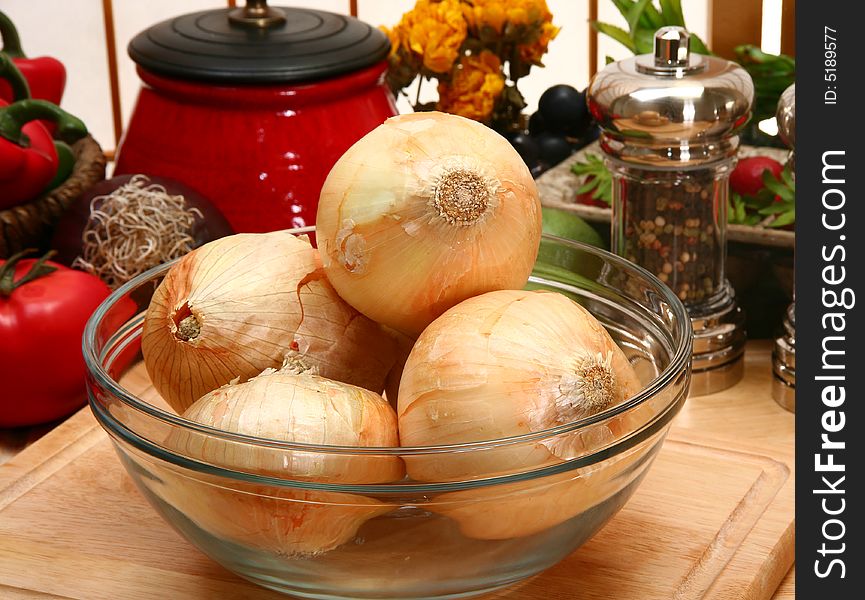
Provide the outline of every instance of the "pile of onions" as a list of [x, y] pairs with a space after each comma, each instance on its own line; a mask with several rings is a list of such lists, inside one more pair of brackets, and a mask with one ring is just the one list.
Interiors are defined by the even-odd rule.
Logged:
[[317, 235], [327, 276], [341, 297], [369, 318], [414, 337], [444, 311], [463, 300], [487, 291], [523, 288], [536, 260], [541, 232], [541, 208], [533, 178], [523, 160], [504, 138], [480, 123], [454, 115], [432, 112], [394, 116], [355, 143], [335, 164], [323, 185], [317, 213]]
[[284, 231], [261, 234], [237, 234], [212, 241], [189, 253], [172, 266], [153, 295], [145, 317], [142, 339], [142, 351], [148, 372], [157, 391], [177, 412], [182, 412], [201, 396], [238, 377], [243, 381], [282, 364], [287, 354], [302, 358], [323, 376], [381, 392], [396, 357], [397, 343], [393, 336], [346, 304], [332, 288], [320, 269], [317, 253], [308, 240]]
[[[142, 351], [155, 388], [183, 417], [218, 429], [273, 440], [359, 447], [444, 445], [493, 440], [544, 431], [602, 412], [636, 394], [642, 386], [628, 359], [601, 324], [579, 304], [554, 291], [522, 291], [537, 257], [542, 215], [535, 185], [523, 161], [506, 140], [481, 124], [449, 114], [422, 113], [391, 118], [353, 145], [334, 166], [323, 187], [316, 219], [321, 258], [306, 240], [286, 232], [235, 235], [206, 244], [174, 264], [155, 293], [145, 318]], [[192, 459], [263, 476], [324, 483], [377, 484], [408, 478], [420, 482], [467, 481], [552, 467], [605, 446], [636, 425], [624, 415], [569, 434], [467, 452], [409, 454], [405, 457], [289, 449], [176, 434], [167, 441], [171, 449]], [[388, 506], [358, 495], [239, 483], [235, 490], [188, 477], [170, 470], [154, 491], [215, 535], [287, 554], [324, 552], [351, 539], [364, 521], [388, 511]], [[430, 508], [455, 520], [465, 535], [485, 540], [527, 536], [565, 521], [615, 493], [639, 476], [644, 452], [635, 450], [610, 459], [600, 468], [589, 467], [532, 480], [456, 491], [435, 498]], [[394, 411], [379, 394], [385, 389]]]
[[[183, 413], [184, 418], [222, 430], [273, 440], [310, 444], [367, 447], [398, 446], [396, 414], [386, 401], [376, 393], [295, 369], [297, 362], [279, 370], [268, 370], [247, 382], [227, 385], [205, 395]], [[285, 555], [314, 554], [331, 549], [353, 538], [361, 524], [389, 509], [370, 498], [352, 494], [256, 485], [241, 489], [231, 489], [169, 473], [166, 478], [161, 475], [161, 482], [151, 489], [214, 536], [266, 549]], [[402, 479], [405, 471], [400, 457], [337, 453], [309, 452], [215, 440], [181, 431], [173, 433], [166, 442], [172, 451], [201, 462], [225, 466], [247, 473], [298, 480], [348, 484], [381, 483]]]

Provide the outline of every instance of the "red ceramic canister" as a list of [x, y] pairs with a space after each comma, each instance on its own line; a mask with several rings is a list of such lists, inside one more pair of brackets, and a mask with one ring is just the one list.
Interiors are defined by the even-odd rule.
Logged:
[[332, 165], [355, 141], [397, 112], [394, 99], [384, 80], [389, 42], [382, 32], [349, 16], [308, 9], [267, 7], [263, 1], [250, 1], [245, 8], [214, 10], [184, 15], [158, 24], [140, 33], [130, 42], [129, 51], [144, 84], [117, 153], [115, 174], [139, 173], [172, 178], [195, 189], [214, 202], [237, 232], [259, 232], [314, 224], [320, 189]]

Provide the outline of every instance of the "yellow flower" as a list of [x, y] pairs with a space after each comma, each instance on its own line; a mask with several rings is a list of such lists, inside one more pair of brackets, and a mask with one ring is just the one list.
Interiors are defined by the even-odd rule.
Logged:
[[489, 26], [501, 35], [507, 17], [507, 13], [500, 0], [474, 0], [472, 4], [464, 4], [464, 12], [467, 22], [471, 28], [478, 30], [485, 26]]
[[491, 115], [496, 101], [502, 93], [505, 81], [499, 57], [488, 51], [482, 51], [479, 55], [463, 56], [450, 82], [441, 81], [438, 86], [439, 100], [436, 108], [441, 111], [459, 115], [479, 121], [487, 121]]
[[437, 73], [445, 73], [451, 70], [457, 58], [459, 50], [466, 36], [467, 28], [459, 0], [442, 0], [437, 2], [429, 0], [418, 0], [414, 9], [404, 15], [400, 25], [404, 33], [404, 39], [411, 50], [422, 58], [424, 68]]
[[401, 42], [401, 29], [398, 25], [392, 29], [389, 29], [383, 25], [378, 28], [386, 34], [390, 42], [390, 49], [388, 57], [390, 58], [394, 56], [399, 49]]
[[540, 34], [536, 40], [529, 44], [523, 44], [518, 46], [519, 57], [522, 61], [533, 64], [541, 65], [541, 58], [547, 51], [548, 45], [551, 40], [555, 38], [560, 29], [550, 23], [544, 23], [541, 27]]

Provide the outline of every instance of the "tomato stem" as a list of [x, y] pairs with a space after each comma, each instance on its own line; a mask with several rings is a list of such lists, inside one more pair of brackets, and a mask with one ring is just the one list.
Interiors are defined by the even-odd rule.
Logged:
[[57, 270], [57, 267], [45, 264], [45, 261], [55, 255], [57, 251], [51, 250], [37, 260], [23, 276], [16, 281], [14, 279], [16, 265], [23, 257], [36, 251], [35, 249], [30, 248], [17, 253], [13, 255], [2, 265], [0, 265], [0, 296], [5, 297], [9, 297], [16, 289], [29, 282], [40, 277], [47, 275]]

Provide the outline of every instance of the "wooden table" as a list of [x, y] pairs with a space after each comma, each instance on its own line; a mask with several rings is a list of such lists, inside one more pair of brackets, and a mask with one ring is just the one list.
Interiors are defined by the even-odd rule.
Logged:
[[[0, 599], [67, 597], [78, 598], [131, 597], [155, 578], [167, 589], [187, 589], [191, 580], [198, 589], [210, 591], [201, 598], [221, 597], [262, 598], [271, 596], [244, 583], [190, 549], [187, 543], [170, 531], [138, 495], [114, 459], [102, 433], [86, 409], [0, 467]], [[705, 465], [725, 453], [729, 456], [709, 478], [702, 472], [681, 475], [702, 488], [707, 507], [716, 501], [712, 494], [735, 499], [740, 492], [715, 489], [714, 479], [732, 478], [738, 470], [758, 473], [756, 482], [733, 510], [701, 557], [699, 551], [683, 581], [688, 585], [703, 586], [707, 592], [677, 593], [676, 598], [793, 600], [793, 503], [794, 415], [778, 407], [771, 399], [770, 341], [752, 341], [747, 346], [745, 379], [729, 390], [708, 396], [690, 398], [676, 420], [652, 472], [630, 502], [585, 548], [544, 574], [493, 597], [508, 600], [569, 600], [574, 597], [571, 573], [586, 566], [584, 556], [616, 555], [618, 539], [633, 535], [634, 518], [655, 499], [646, 495], [667, 489], [657, 478], [680, 476], [676, 460], [687, 466], [689, 452], [703, 453]], [[126, 513], [138, 520], [138, 531], [148, 531], [183, 555], [188, 564], [178, 573], [124, 559], [145, 542], [131, 534], [114, 559], [110, 555], [96, 556], [115, 571], [106, 580], [77, 583], [76, 591], [68, 591], [63, 578], [77, 576], [80, 570], [103, 570], [88, 557], [86, 542], [110, 530], [90, 516], [89, 509], [115, 505], [114, 500], [98, 498], [100, 493], [125, 493], [120, 501], [137, 504]], [[16, 453], [40, 432], [16, 431], [0, 434], [0, 460]], [[700, 579], [700, 568], [714, 561], [724, 572], [717, 580]], [[54, 533], [60, 540], [37, 532], [56, 520], [66, 529]], [[776, 475], [768, 493], [760, 486], [762, 463], [767, 473]], [[668, 598], [657, 594], [619, 596], [619, 600]], [[678, 581], [682, 573], [671, 569], [658, 577]], [[749, 502], [760, 510], [741, 524]], [[59, 498], [53, 490], [67, 490], [74, 498]], [[763, 494], [761, 504], [749, 501], [750, 493]], [[587, 591], [585, 598], [608, 598], [607, 592], [598, 595]], [[113, 586], [125, 580], [126, 594]], [[77, 482], [82, 473], [92, 480]], [[65, 480], [55, 481], [72, 467]], [[77, 483], [74, 491], [69, 488], [68, 481]], [[733, 545], [728, 537], [740, 536]], [[688, 541], [676, 537], [675, 545]], [[99, 469], [112, 471], [103, 477]]]

